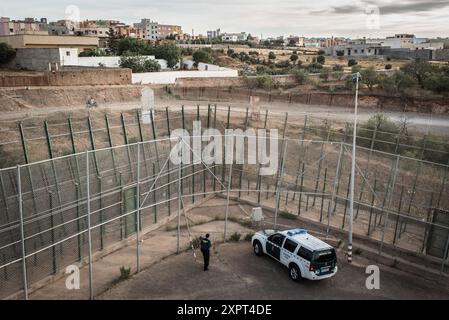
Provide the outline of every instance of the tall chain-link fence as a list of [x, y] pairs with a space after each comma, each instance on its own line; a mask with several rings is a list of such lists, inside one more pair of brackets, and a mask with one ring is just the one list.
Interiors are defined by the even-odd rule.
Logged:
[[[189, 109], [165, 110], [166, 117], [152, 122], [158, 126], [136, 124], [136, 135], [145, 134], [142, 140], [155, 139], [113, 147], [95, 142], [90, 151], [68, 155], [1, 170], [0, 235], [0, 297], [4, 298], [16, 294], [20, 297], [62, 275], [70, 265], [87, 266], [82, 269], [86, 283], [77, 294], [81, 298], [88, 298], [102, 291], [107, 283], [102, 277], [102, 270], [128, 265], [131, 273], [139, 270], [141, 258], [139, 254], [141, 237], [150, 231], [179, 216], [179, 207], [190, 206], [209, 195], [232, 196], [243, 201], [273, 209], [277, 217], [292, 215], [318, 222], [331, 229], [347, 232], [349, 227], [349, 195], [351, 167], [351, 145], [341, 141], [335, 143], [328, 137], [318, 140], [316, 132], [296, 130], [289, 122], [288, 114], [281, 118], [270, 118], [248, 112], [234, 112], [229, 109], [220, 114], [216, 108], [210, 107], [207, 113], [201, 113], [199, 108]], [[375, 240], [381, 253], [399, 248], [418, 257], [427, 255], [426, 264], [432, 264], [445, 275], [449, 275], [446, 265], [449, 240], [449, 227], [441, 217], [449, 208], [448, 166], [377, 150], [370, 146], [357, 146], [353, 227], [353, 234]], [[278, 165], [272, 175], [260, 175], [262, 164], [206, 164], [202, 154], [195, 154], [195, 147], [185, 149], [196, 162], [176, 165], [168, 157], [179, 140], [159, 137], [169, 135], [173, 130], [183, 128], [192, 133], [194, 120], [199, 120], [223, 133], [226, 128], [232, 129], [259, 128], [279, 128], [278, 151], [268, 146], [265, 152], [274, 151]], [[107, 265], [103, 257], [125, 245], [127, 253], [117, 265]], [[199, 145], [202, 151], [212, 139], [205, 135]]]

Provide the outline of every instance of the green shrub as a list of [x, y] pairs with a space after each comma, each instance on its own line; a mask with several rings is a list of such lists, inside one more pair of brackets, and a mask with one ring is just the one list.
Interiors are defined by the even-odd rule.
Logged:
[[254, 236], [254, 232], [250, 232], [252, 233], [247, 233], [244, 238], [245, 241], [251, 241], [253, 236]]
[[194, 249], [198, 249], [200, 247], [201, 241], [201, 237], [197, 236], [193, 238], [191, 242], [192, 245]]
[[295, 220], [297, 219], [297, 216], [289, 212], [285, 211], [281, 211], [279, 214], [279, 216], [286, 219]]
[[336, 64], [334, 66], [333, 64], [332, 70], [335, 71], [343, 71], [344, 69], [344, 67], [342, 65]]
[[131, 268], [129, 267], [127, 268], [123, 266], [121, 267], [120, 268], [120, 276], [119, 280], [124, 280], [129, 279], [131, 271]]
[[304, 84], [307, 78], [307, 72], [303, 69], [295, 68], [290, 71], [290, 72], [296, 79], [299, 84]]
[[236, 232], [235, 232], [230, 236], [229, 240], [233, 242], [237, 242], [240, 241], [241, 235], [240, 233]]
[[354, 59], [349, 59], [348, 62], [348, 67], [351, 67], [356, 65], [359, 63]]
[[324, 64], [326, 59], [325, 58], [323, 55], [319, 55], [316, 60], [318, 62], [316, 63], [323, 64]]
[[272, 77], [268, 74], [262, 74], [255, 77], [247, 78], [246, 79], [246, 83], [249, 88], [253, 88], [268, 89], [272, 88], [273, 84], [273, 82]]
[[5, 43], [0, 43], [0, 65], [3, 64], [7, 63], [11, 61], [15, 58], [16, 54], [16, 50], [12, 48], [9, 44]]
[[153, 72], [157, 72], [161, 70], [161, 67], [158, 62], [147, 57], [136, 55], [131, 55], [127, 56], [121, 56], [119, 63], [120, 67], [127, 68], [131, 69], [133, 73]]
[[276, 59], [276, 56], [274, 52], [270, 51], [268, 57], [271, 61], [272, 60]]
[[193, 54], [193, 61], [198, 64], [198, 63], [202, 62], [203, 63], [210, 63], [212, 62], [212, 58], [211, 51], [209, 50], [202, 49], [195, 51]]
[[331, 72], [329, 68], [323, 68], [320, 73], [320, 79], [324, 80], [326, 82], [328, 81], [331, 75]]
[[314, 62], [314, 63], [309, 64], [307, 67], [307, 71], [310, 73], [320, 73], [323, 68], [323, 65], [319, 63]]

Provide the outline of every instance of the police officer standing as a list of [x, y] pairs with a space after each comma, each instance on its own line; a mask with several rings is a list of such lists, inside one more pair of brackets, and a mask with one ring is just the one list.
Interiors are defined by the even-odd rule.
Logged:
[[206, 271], [208, 270], [210, 254], [211, 241], [209, 239], [210, 235], [208, 234], [206, 234], [206, 238], [200, 237], [201, 243], [201, 251], [203, 255], [204, 261], [204, 271]]

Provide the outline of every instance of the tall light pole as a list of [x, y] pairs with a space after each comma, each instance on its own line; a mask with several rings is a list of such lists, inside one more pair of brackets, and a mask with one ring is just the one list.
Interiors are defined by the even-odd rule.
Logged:
[[358, 115], [358, 99], [359, 83], [361, 76], [359, 72], [352, 75], [352, 80], [356, 83], [355, 102], [354, 116], [353, 133], [353, 142], [352, 157], [351, 170], [350, 193], [350, 197], [349, 220], [350, 218], [349, 225], [348, 253], [348, 262], [352, 264], [352, 253], [353, 231], [353, 222], [354, 200], [355, 177], [356, 151], [357, 125]]

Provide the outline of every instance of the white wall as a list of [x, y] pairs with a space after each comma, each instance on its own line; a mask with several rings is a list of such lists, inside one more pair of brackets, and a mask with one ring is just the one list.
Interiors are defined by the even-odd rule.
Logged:
[[61, 66], [68, 65], [72, 65], [77, 63], [78, 59], [78, 49], [76, 48], [60, 48], [59, 51], [60, 58], [60, 62]]
[[201, 63], [198, 63], [198, 70], [203, 71], [218, 71], [222, 69], [220, 66], [211, 64], [203, 63], [199, 62]]
[[159, 64], [161, 66], [161, 70], [165, 70], [168, 69], [167, 61], [164, 59], [156, 59], [156, 60]]
[[[104, 67], [115, 68], [119, 67], [120, 56], [92, 57], [78, 57], [77, 53], [73, 58], [71, 58], [66, 60], [64, 55], [66, 50], [71, 50], [69, 49], [61, 49], [61, 57], [64, 58], [63, 62], [60, 64], [67, 66], [93, 67], [99, 67], [101, 63]], [[155, 60], [161, 65], [161, 69], [163, 70], [167, 69], [167, 61], [163, 59], [157, 59], [153, 56], [145, 56], [151, 60]]]
[[113, 56], [109, 57], [79, 57], [78, 60], [78, 66], [91, 67], [99, 67], [101, 63], [104, 67], [116, 68], [120, 67], [119, 66], [120, 57], [116, 56]]
[[134, 84], [174, 84], [178, 78], [202, 78], [231, 77], [238, 77], [238, 71], [236, 70], [222, 68], [218, 71], [172, 71], [162, 72], [140, 73], [132, 73], [132, 80]]

